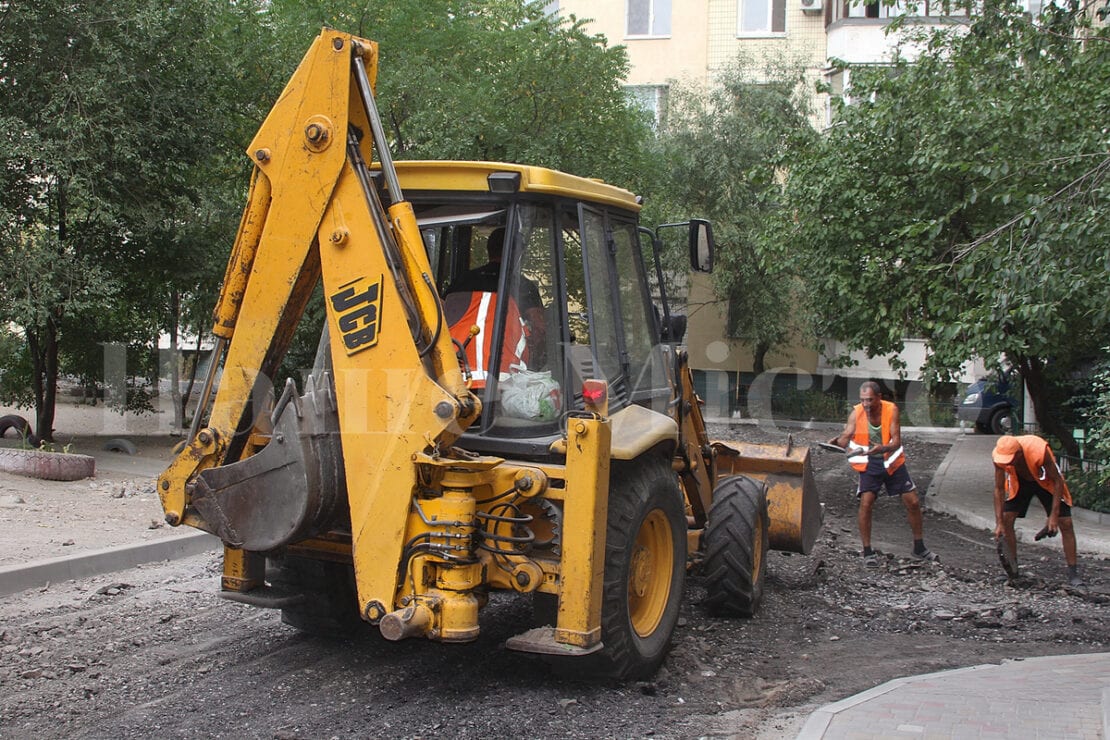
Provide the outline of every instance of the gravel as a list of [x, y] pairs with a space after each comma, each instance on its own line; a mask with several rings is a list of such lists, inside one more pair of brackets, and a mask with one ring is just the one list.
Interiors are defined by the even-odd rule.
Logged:
[[[877, 503], [874, 529], [881, 567], [862, 567], [855, 518], [854, 475], [840, 455], [815, 452], [812, 458], [827, 517], [817, 549], [811, 556], [771, 553], [764, 607], [752, 620], [713, 619], [698, 605], [706, 593], [697, 575], [690, 576], [671, 654], [653, 681], [599, 684], [557, 676], [541, 661], [503, 649], [504, 641], [527, 625], [529, 605], [521, 596], [497, 595], [483, 612], [482, 634], [474, 644], [442, 645], [419, 640], [390, 644], [371, 634], [353, 641], [330, 641], [301, 635], [280, 623], [278, 614], [218, 599], [219, 558], [200, 556], [18, 594], [0, 602], [0, 737], [186, 738], [543, 737], [793, 737], [813, 709], [900, 676], [1037, 655], [1105, 651], [1110, 634], [1106, 604], [1107, 565], [1100, 561], [1084, 563], [1089, 589], [1067, 588], [1060, 546], [1023, 546], [1023, 578], [1016, 587], [1006, 585], [988, 532], [966, 527], [953, 518], [926, 511], [926, 542], [942, 558], [938, 564], [910, 560], [910, 537], [903, 510], [895, 499]], [[923, 491], [947, 451], [947, 445], [907, 439], [910, 471]], [[715, 428], [715, 436], [781, 442], [783, 435], [753, 427]], [[795, 441], [809, 445], [830, 434], [799, 431]], [[126, 497], [146, 494], [146, 490], [117, 488]]]

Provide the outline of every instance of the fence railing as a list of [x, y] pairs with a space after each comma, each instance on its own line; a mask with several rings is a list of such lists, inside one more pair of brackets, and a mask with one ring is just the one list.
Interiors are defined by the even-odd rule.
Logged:
[[1066, 476], [1069, 472], [1073, 472], [1091, 473], [1099, 475], [1109, 466], [1103, 461], [1069, 455], [1059, 455], [1058, 460], [1059, 468]]

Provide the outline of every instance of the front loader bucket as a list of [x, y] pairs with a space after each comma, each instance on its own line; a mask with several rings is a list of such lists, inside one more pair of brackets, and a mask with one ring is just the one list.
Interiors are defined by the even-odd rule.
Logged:
[[716, 441], [712, 443], [716, 456], [718, 480], [727, 476], [741, 474], [766, 482], [768, 492], [770, 549], [808, 554], [813, 547], [822, 524], [823, 512], [818, 496], [810, 462], [809, 447], [793, 445], [792, 441], [785, 445], [766, 445]]

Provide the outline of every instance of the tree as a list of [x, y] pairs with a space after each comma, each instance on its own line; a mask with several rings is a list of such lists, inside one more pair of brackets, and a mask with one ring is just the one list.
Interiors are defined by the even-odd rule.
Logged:
[[712, 220], [717, 244], [716, 294], [729, 305], [728, 334], [752, 345], [756, 374], [764, 371], [764, 358], [771, 349], [803, 334], [805, 322], [795, 310], [802, 285], [776, 228], [771, 226], [783, 205], [780, 164], [788, 142], [809, 140], [817, 135], [807, 119], [802, 65], [775, 60], [761, 66], [741, 55], [724, 70], [709, 88], [695, 84], [671, 86], [660, 136], [668, 171], [663, 196], [675, 214], [696, 213]]
[[20, 326], [27, 343], [32, 369], [30, 381], [39, 437], [51, 439], [56, 381], [63, 360], [78, 374], [95, 377], [101, 365], [101, 342], [114, 341], [151, 349], [160, 331], [177, 325], [169, 283], [184, 277], [191, 288], [216, 281], [221, 269], [209, 266], [207, 243], [188, 239], [203, 224], [229, 220], [232, 232], [237, 216], [226, 208], [228, 145], [237, 139], [244, 88], [249, 87], [254, 64], [265, 56], [253, 57], [257, 9], [249, 3], [191, 0], [170, 6], [150, 0], [79, 4], [15, 0], [0, 7], [0, 123], [0, 212], [5, 216], [0, 237], [7, 289], [0, 298], [0, 319]]
[[1039, 19], [1029, 19], [1015, 3], [993, 0], [962, 31], [935, 31], [917, 40], [923, 51], [913, 62], [901, 58], [886, 68], [850, 68], [849, 100], [839, 100], [835, 125], [816, 143], [805, 139], [789, 157], [788, 196], [795, 220], [788, 236], [808, 275], [820, 332], [875, 355], [901, 351], [904, 336], [925, 338], [933, 351], [925, 369], [934, 379], [949, 376], [968, 358], [1006, 356], [1021, 372], [1042, 428], [1066, 446], [1074, 444], [1060, 423], [1050, 392], [1051, 383], [1099, 352], [1110, 333], [1110, 304], [1106, 299], [1110, 234], [1110, 165], [1105, 126], [1110, 117], [1110, 30], [1090, 27], [1089, 16], [1076, 4], [1049, 6]]
[[[365, 34], [381, 44], [382, 62], [377, 95], [398, 157], [500, 159], [545, 165], [634, 186], [653, 177], [643, 143], [651, 136], [646, 119], [626, 103], [619, 83], [628, 68], [624, 51], [584, 32], [581, 24], [547, 17], [538, 5], [511, 0], [449, 0], [371, 4], [188, 0], [170, 5], [149, 0], [77, 4], [16, 1], [0, 5], [0, 209], [7, 284], [29, 277], [39, 290], [18, 302], [15, 289], [0, 295], [0, 321], [18, 324], [30, 349], [31, 381], [39, 436], [50, 438], [57, 374], [63, 369], [92, 379], [102, 374], [102, 342], [124, 342], [128, 347], [129, 373], [154, 375], [153, 349], [159, 333], [203, 333], [242, 208], [251, 163], [242, 153], [321, 24]], [[0, 391], [9, 400], [25, 397], [9, 372]]]
[[587, 33], [581, 21], [545, 15], [543, 3], [514, 0], [424, 0], [420, 2], [362, 3], [277, 0], [271, 12], [287, 47], [302, 50], [324, 24], [370, 38], [381, 47], [376, 97], [396, 158], [506, 161], [551, 167], [586, 177], [598, 177], [626, 187], [638, 187], [656, 173], [646, 145], [652, 138], [649, 118], [628, 103], [621, 84], [629, 68], [624, 47], [609, 47], [603, 37]]
[[[1086, 415], [1090, 433], [1090, 444], [1095, 454], [1092, 456], [1104, 462], [1110, 461], [1110, 347], [1105, 347], [1103, 358], [1092, 374], [1091, 383], [1092, 404]], [[1110, 488], [1110, 463], [1102, 467], [1099, 478], [1102, 485]]]

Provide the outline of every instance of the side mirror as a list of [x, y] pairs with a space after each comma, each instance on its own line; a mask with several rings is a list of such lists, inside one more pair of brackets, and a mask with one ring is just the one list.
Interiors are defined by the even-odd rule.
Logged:
[[684, 338], [687, 327], [687, 316], [679, 314], [672, 314], [662, 327], [661, 334], [661, 342], [676, 344], [681, 343]]
[[691, 268], [697, 272], [708, 273], [712, 271], [714, 246], [711, 223], [703, 219], [692, 219], [689, 223], [689, 251]]

